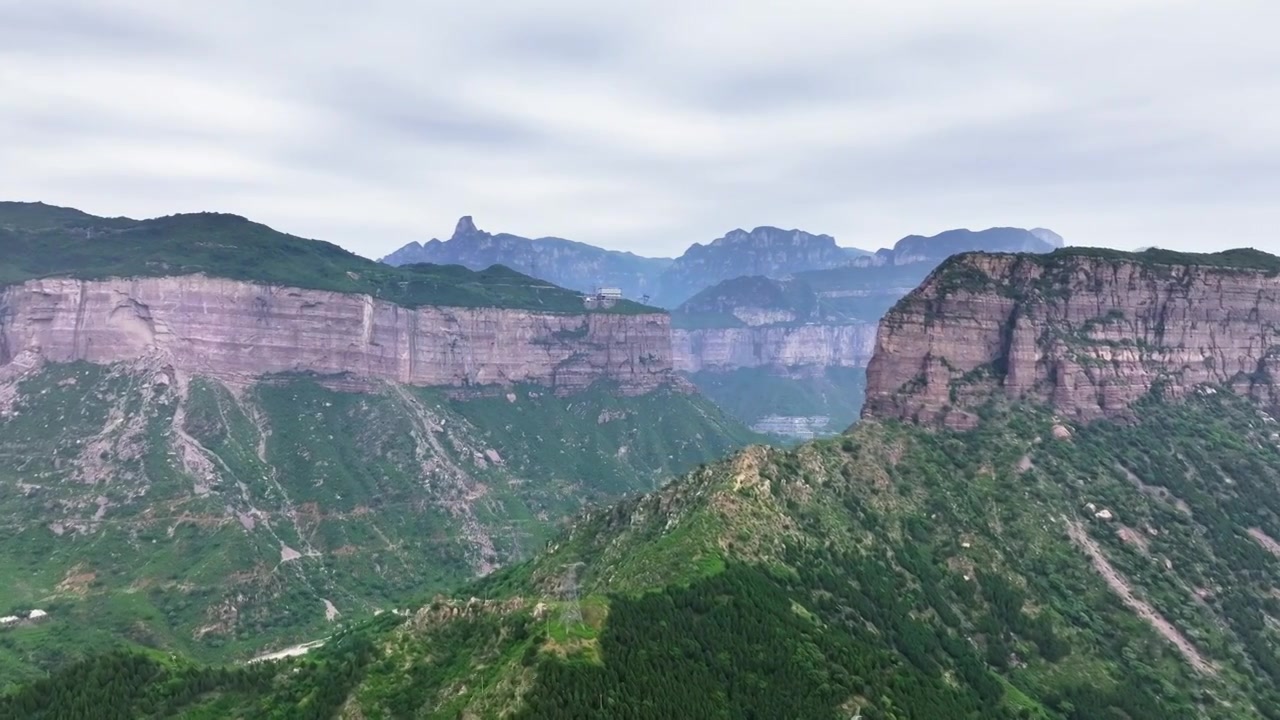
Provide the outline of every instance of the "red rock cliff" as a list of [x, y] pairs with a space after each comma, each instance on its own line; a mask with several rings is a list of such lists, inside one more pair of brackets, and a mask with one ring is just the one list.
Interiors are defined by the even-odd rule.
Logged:
[[867, 398], [863, 417], [898, 418], [965, 429], [976, 424], [975, 409], [995, 395], [1044, 403], [1063, 416], [1083, 421], [1125, 415], [1139, 398], [1154, 390], [1175, 398], [1204, 383], [1218, 385], [1273, 407], [1280, 399], [1274, 378], [1280, 378], [1280, 298], [1280, 259], [1249, 250], [1206, 256], [1146, 253], [1140, 255], [1074, 250], [1045, 256], [968, 254], [949, 259], [883, 318], [867, 373]]
[[484, 385], [530, 382], [570, 392], [602, 379], [617, 382], [624, 393], [642, 393], [672, 380], [671, 333], [666, 313], [632, 315], [592, 313], [570, 315], [497, 308], [426, 307], [409, 309], [361, 295], [273, 286], [194, 275], [93, 281], [60, 278], [42, 279], [0, 289], [0, 367], [21, 355], [59, 362], [78, 360], [106, 364], [158, 354], [178, 370], [242, 384], [266, 373], [305, 371], [428, 386]]

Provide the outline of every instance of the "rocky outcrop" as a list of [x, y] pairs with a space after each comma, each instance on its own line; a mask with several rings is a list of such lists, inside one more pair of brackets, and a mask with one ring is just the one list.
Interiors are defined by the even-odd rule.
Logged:
[[673, 330], [673, 358], [676, 370], [684, 372], [723, 371], [745, 368], [767, 367], [789, 375], [829, 367], [864, 367], [870, 359], [875, 339], [875, 326], [870, 323], [836, 325], [770, 325], [751, 327], [684, 329]]
[[1170, 398], [1185, 395], [1201, 384], [1219, 385], [1273, 407], [1280, 399], [1276, 383], [1280, 370], [1280, 259], [1250, 250], [1202, 256], [1155, 251], [1137, 254], [1087, 250], [1036, 256], [969, 254], [950, 259], [884, 317], [867, 374], [867, 399], [863, 416], [905, 419], [957, 428], [973, 427], [977, 409], [994, 395], [1046, 404], [1065, 417], [1081, 421], [1129, 415], [1135, 402], [1153, 391]]
[[423, 386], [463, 386], [529, 382], [571, 392], [601, 380], [615, 381], [624, 393], [645, 393], [672, 378], [670, 326], [666, 314], [559, 314], [510, 309], [438, 307], [408, 309], [364, 295], [308, 290], [189, 275], [169, 277], [89, 281], [61, 278], [35, 280], [0, 289], [0, 365], [21, 353], [34, 353], [50, 361], [120, 362], [159, 353], [178, 370], [244, 384], [264, 374], [287, 372], [338, 374]]

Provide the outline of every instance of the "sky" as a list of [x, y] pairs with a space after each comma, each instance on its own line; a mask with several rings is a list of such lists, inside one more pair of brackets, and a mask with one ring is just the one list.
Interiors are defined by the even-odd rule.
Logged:
[[0, 0], [0, 199], [45, 201], [102, 215], [144, 217], [203, 210], [234, 212], [294, 234], [328, 240], [377, 258], [410, 241], [449, 236], [459, 215], [472, 215], [481, 229], [535, 237], [553, 235], [648, 255], [674, 255], [735, 228], [772, 225], [834, 235], [841, 245], [876, 249], [905, 235], [994, 226], [1049, 227], [1073, 244], [1211, 251], [1248, 245], [1280, 254], [1280, 3], [1273, 0], [965, 0], [682, 0], [492, 2], [229, 0], [209, 4], [148, 0]]

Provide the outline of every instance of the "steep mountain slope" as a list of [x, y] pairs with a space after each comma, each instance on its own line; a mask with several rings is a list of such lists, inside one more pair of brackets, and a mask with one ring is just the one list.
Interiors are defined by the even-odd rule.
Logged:
[[383, 258], [381, 262], [396, 266], [419, 263], [454, 264], [477, 270], [502, 265], [561, 286], [582, 292], [592, 292], [601, 287], [615, 287], [621, 289], [624, 297], [634, 300], [653, 293], [658, 275], [672, 263], [671, 259], [642, 257], [632, 253], [607, 250], [583, 243], [556, 238], [529, 239], [504, 233], [494, 235], [478, 229], [469, 215], [459, 220], [452, 236], [444, 241], [433, 239], [424, 244], [413, 242]]
[[6, 683], [117, 638], [216, 660], [316, 635], [340, 617], [358, 617], [429, 590], [452, 586], [526, 555], [562, 518], [584, 506], [654, 487], [666, 477], [746, 444], [755, 435], [726, 417], [673, 373], [667, 314], [629, 303], [592, 311], [578, 294], [502, 269], [476, 273], [457, 267], [392, 268], [229, 216], [181, 216], [154, 221], [106, 220], [47, 206], [6, 205], [0, 214], [7, 286], [0, 288], [0, 516], [0, 617], [45, 610], [43, 621], [0, 626], [0, 675]]
[[757, 227], [749, 232], [741, 229], [734, 230], [706, 245], [694, 243], [662, 273], [659, 279], [659, 291], [653, 299], [660, 306], [674, 308], [702, 290], [722, 281], [744, 276], [782, 277], [796, 272], [845, 266], [852, 262], [852, 254], [845, 248], [838, 247], [831, 236], [813, 234], [800, 230], [784, 230], [773, 227]]
[[[1280, 431], [1259, 405], [1216, 383], [1184, 390], [1157, 383], [1130, 403], [1125, 418], [1062, 416], [1035, 395], [970, 397], [980, 423], [965, 431], [871, 414], [842, 437], [812, 442], [793, 450], [751, 448], [643, 496], [588, 514], [527, 563], [500, 571], [452, 596], [440, 596], [415, 611], [344, 631], [305, 658], [238, 669], [206, 669], [168, 658], [110, 655], [89, 662], [0, 700], [0, 712], [29, 717], [87, 706], [128, 717], [611, 718], [718, 717], [918, 719], [1039, 718], [1054, 720], [1280, 718]], [[896, 345], [880, 345], [874, 363], [892, 364]], [[1116, 257], [1118, 266], [1135, 272], [1140, 259]], [[1177, 291], [1180, 275], [1172, 273], [1164, 290]]]
[[[1231, 394], [1202, 392], [1179, 401], [1145, 400], [1138, 423], [1070, 426], [1035, 408], [995, 409], [980, 430], [933, 432], [892, 422], [862, 422], [845, 437], [819, 441], [793, 451], [754, 448], [646, 496], [592, 515], [528, 564], [497, 573], [453, 599], [440, 597], [412, 613], [351, 632], [301, 660], [234, 671], [182, 670], [163, 661], [150, 661], [136, 694], [125, 702], [138, 718], [147, 707], [248, 717], [308, 717], [294, 707], [313, 709], [315, 717], [620, 718], [683, 717], [1049, 718], [1060, 719], [1275, 718], [1280, 707], [1276, 588], [1280, 559], [1268, 549], [1280, 534], [1280, 454], [1272, 422]], [[38, 697], [81, 697], [95, 687], [81, 669], [15, 696], [0, 708], [33, 707]], [[122, 661], [105, 658], [99, 666], [121, 668]]]
[[1021, 249], [1044, 253], [1062, 240], [1050, 231], [1000, 228], [977, 232], [954, 230], [929, 238], [910, 236], [894, 247], [850, 266], [796, 273], [786, 278], [745, 277], [725, 281], [694, 296], [672, 313], [675, 365], [719, 405], [760, 432], [802, 439], [838, 432], [856, 420], [862, 405], [866, 368], [875, 339], [876, 323], [897, 301], [922, 281], [941, 259], [957, 251]]

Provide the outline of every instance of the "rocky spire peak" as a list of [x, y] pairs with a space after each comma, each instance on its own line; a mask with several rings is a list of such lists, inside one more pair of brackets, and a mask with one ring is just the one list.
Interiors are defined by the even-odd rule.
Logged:
[[476, 234], [479, 232], [473, 221], [472, 216], [468, 215], [460, 218], [457, 223], [452, 238], [455, 239], [466, 236]]

